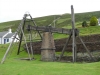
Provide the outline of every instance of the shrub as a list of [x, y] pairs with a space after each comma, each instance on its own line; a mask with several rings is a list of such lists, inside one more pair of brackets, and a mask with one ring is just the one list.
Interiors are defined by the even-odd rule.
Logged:
[[83, 21], [82, 23], [82, 27], [87, 27], [88, 26], [86, 21]]
[[94, 15], [90, 20], [90, 26], [96, 26], [98, 23], [98, 21], [96, 17]]

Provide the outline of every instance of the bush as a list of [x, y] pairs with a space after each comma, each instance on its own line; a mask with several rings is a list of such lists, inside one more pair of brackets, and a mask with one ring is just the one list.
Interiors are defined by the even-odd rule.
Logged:
[[90, 26], [94, 26], [98, 25], [98, 21], [96, 17], [94, 15], [90, 20]]
[[83, 27], [87, 27], [88, 26], [86, 21], [83, 21], [82, 26]]

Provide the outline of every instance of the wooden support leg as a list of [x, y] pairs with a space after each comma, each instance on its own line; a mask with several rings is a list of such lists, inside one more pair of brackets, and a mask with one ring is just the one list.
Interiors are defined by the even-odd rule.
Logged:
[[[35, 27], [36, 26], [37, 26], [31, 15], [29, 14], [30, 17]], [[41, 31], [37, 31], [42, 41], [43, 38], [40, 32]]]
[[21, 31], [23, 35], [24, 40], [26, 44], [25, 43], [26, 46], [29, 57], [30, 61], [31, 60], [31, 56], [29, 52], [28, 45], [27, 44], [25, 35], [23, 30], [21, 26]]
[[73, 62], [76, 62], [77, 56], [77, 50], [76, 41], [76, 37], [77, 36], [73, 35], [73, 42], [72, 46], [73, 56], [72, 55], [73, 59]]
[[75, 37], [75, 58], [77, 61], [77, 45], [76, 42], [77, 44], [76, 39], [76, 35]]
[[68, 39], [66, 40], [66, 44], [64, 46], [61, 54], [58, 60], [59, 61], [60, 61], [65, 51], [66, 46], [67, 47], [72, 35], [73, 34], [70, 34]]
[[34, 58], [33, 53], [33, 48], [32, 44], [33, 46], [32, 41], [32, 32], [30, 30], [30, 36], [29, 34], [30, 38], [29, 37], [30, 41], [30, 46], [32, 57], [33, 58]]
[[13, 39], [8, 48], [6, 51], [6, 53], [5, 53], [3, 58], [2, 59], [1, 64], [3, 64], [6, 58], [8, 53], [9, 53], [11, 47], [16, 37], [17, 33], [15, 33], [14, 39]]
[[42, 41], [43, 38], [40, 32], [38, 31], [37, 31]]
[[23, 34], [21, 32], [20, 42], [19, 43], [17, 55], [19, 55], [20, 51], [20, 48], [22, 41]]
[[81, 36], [78, 36], [81, 42], [86, 50], [90, 57], [93, 61], [96, 61], [93, 57], [89, 50], [87, 48], [83, 41], [80, 37]]
[[[20, 52], [20, 48], [22, 41], [23, 35], [22, 31], [20, 35], [22, 36], [20, 36], [20, 40], [18, 50], [17, 54], [18, 56]], [[22, 30], [24, 31], [25, 24], [25, 20], [24, 19], [22, 26]]]

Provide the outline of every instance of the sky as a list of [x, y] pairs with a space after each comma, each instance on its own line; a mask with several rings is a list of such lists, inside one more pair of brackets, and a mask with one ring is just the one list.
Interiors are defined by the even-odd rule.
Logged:
[[74, 12], [77, 13], [87, 12], [96, 11], [100, 11], [100, 0], [0, 0], [0, 23], [14, 20], [20, 20], [22, 19], [24, 14], [28, 12], [30, 13], [33, 18], [45, 16], [50, 15], [59, 15], [59, 14], [61, 15], [67, 13], [71, 13], [71, 6], [72, 4], [74, 8]]

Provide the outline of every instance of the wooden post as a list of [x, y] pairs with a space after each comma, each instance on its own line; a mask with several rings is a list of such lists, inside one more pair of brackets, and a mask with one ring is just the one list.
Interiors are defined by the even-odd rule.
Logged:
[[33, 32], [29, 31], [30, 35], [29, 34], [30, 44], [30, 48], [32, 56], [32, 58], [34, 58], [33, 54], [33, 50], [32, 41], [32, 33]]
[[73, 5], [71, 5], [71, 12], [72, 24], [72, 41], [73, 41], [72, 45], [73, 57], [73, 62], [76, 62], [76, 45], [75, 32], [75, 23], [74, 12]]
[[58, 60], [59, 61], [60, 61], [65, 51], [66, 47], [67, 47], [72, 35], [73, 34], [70, 34], [68, 40], [66, 40], [66, 44], [64, 46], [61, 54]]
[[[17, 55], [19, 55], [20, 51], [20, 47], [22, 42], [23, 35], [21, 31], [21, 33], [20, 36], [21, 34], [20, 39], [18, 49]], [[24, 21], [22, 29], [23, 29], [24, 32], [25, 21]]]
[[26, 40], [26, 38], [23, 31], [22, 27], [20, 28], [23, 35], [24, 40], [26, 44], [25, 43], [26, 46], [29, 57], [30, 61], [31, 60], [31, 56], [29, 52], [28, 46]]
[[[35, 27], [36, 26], [37, 26], [34, 20], [30, 14], [29, 15]], [[38, 29], [37, 31], [42, 41], [42, 39], [43, 39], [41, 34]]]
[[80, 37], [81, 36], [78, 36], [81, 42], [89, 55], [92, 60], [96, 61], [93, 57], [92, 55], [84, 43]]

